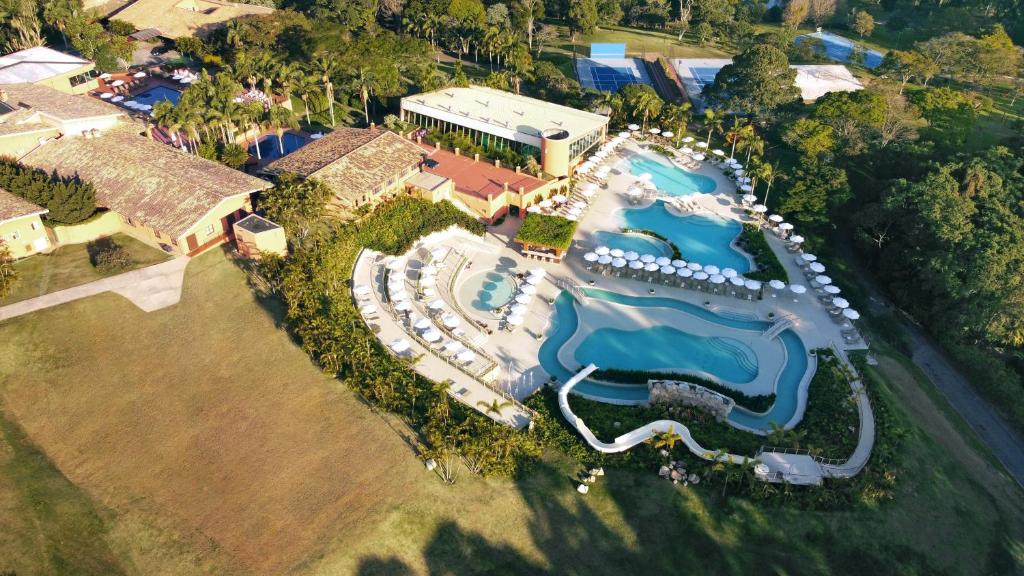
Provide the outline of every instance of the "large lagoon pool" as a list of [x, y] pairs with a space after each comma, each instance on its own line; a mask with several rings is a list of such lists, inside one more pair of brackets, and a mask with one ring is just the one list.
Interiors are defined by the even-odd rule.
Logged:
[[670, 326], [658, 325], [639, 330], [626, 330], [611, 328], [600, 328], [587, 335], [575, 352], [575, 360], [584, 366], [592, 363], [622, 369], [652, 371], [672, 371], [707, 376], [738, 384], [749, 383], [758, 375], [757, 356], [746, 344], [731, 338], [696, 336]]
[[718, 187], [712, 178], [687, 171], [670, 164], [667, 160], [659, 158], [649, 153], [639, 153], [628, 158], [629, 172], [636, 177], [647, 172], [651, 174], [653, 183], [661, 194], [672, 196], [683, 196], [698, 193], [711, 193]]
[[[779, 336], [786, 352], [786, 360], [776, 383], [776, 401], [766, 413], [758, 414], [736, 407], [727, 419], [734, 425], [750, 429], [768, 431], [773, 423], [783, 425], [789, 422], [796, 413], [799, 403], [799, 387], [810, 365], [807, 350], [798, 335], [791, 330], [784, 330]], [[539, 361], [544, 370], [563, 383], [574, 374], [558, 360], [558, 352], [576, 331], [579, 321], [573, 298], [568, 292], [562, 292], [555, 300], [555, 319], [539, 352]], [[629, 306], [671, 308], [726, 327], [760, 332], [769, 326], [769, 322], [723, 316], [689, 303], [671, 298], [630, 296], [598, 289], [583, 288], [587, 297], [601, 299]], [[614, 385], [587, 380], [578, 384], [574, 391], [592, 398], [614, 402], [640, 403], [648, 400], [648, 392], [645, 385]], [[613, 337], [636, 338], [636, 333], [614, 335], [607, 332], [593, 343], [594, 349], [577, 356], [577, 360], [588, 360], [602, 368], [622, 368], [614, 363], [623, 361], [623, 349], [635, 354], [640, 347], [630, 340], [628, 349], [623, 342], [610, 343], [606, 339]], [[687, 352], [674, 348], [673, 340], [657, 340], [652, 332], [643, 346], [653, 350], [644, 350], [643, 355], [646, 359], [676, 357], [672, 362], [677, 368], [685, 368], [681, 364], [689, 360], [679, 359]], [[734, 356], [722, 354], [715, 360], [709, 360], [720, 353], [706, 349], [703, 357], [709, 359], [702, 365], [707, 372], [728, 380], [728, 372], [743, 370]], [[709, 338], [702, 343], [696, 342], [691, 345], [710, 347]]]
[[664, 203], [659, 200], [650, 206], [640, 209], [626, 209], [621, 213], [622, 227], [627, 228], [651, 230], [668, 239], [678, 248], [684, 260], [697, 262], [703, 264], [713, 264], [721, 268], [730, 267], [742, 274], [751, 270], [751, 264], [747, 257], [731, 245], [743, 229], [739, 222], [717, 216], [697, 215], [676, 216], [668, 211]]
[[670, 246], [663, 241], [646, 235], [631, 233], [623, 233], [604, 231], [596, 231], [594, 235], [594, 243], [598, 246], [602, 245], [612, 248], [619, 248], [626, 252], [634, 251], [640, 254], [651, 254], [655, 256], [671, 257], [673, 253]]

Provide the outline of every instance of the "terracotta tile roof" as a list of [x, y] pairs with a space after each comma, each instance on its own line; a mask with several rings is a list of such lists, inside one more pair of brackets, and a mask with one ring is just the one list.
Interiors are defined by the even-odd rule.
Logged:
[[34, 111], [51, 116], [59, 120], [71, 120], [118, 115], [124, 114], [122, 110], [112, 105], [85, 95], [70, 95], [46, 86], [22, 83], [24, 84], [8, 84], [0, 85], [0, 90], [6, 93], [7, 105], [11, 107], [26, 106]]
[[26, 133], [38, 130], [53, 129], [45, 123], [39, 121], [39, 117], [36, 112], [26, 109], [18, 108], [11, 112], [6, 113], [0, 108], [0, 137], [16, 134]]
[[32, 203], [1, 188], [0, 189], [0, 222], [6, 221], [34, 214], [42, 214], [48, 212], [48, 210]]
[[343, 204], [352, 204], [360, 200], [364, 195], [375, 192], [395, 178], [405, 174], [421, 162], [425, 152], [421, 147], [389, 131], [377, 129], [339, 128], [320, 139], [311, 142], [292, 153], [268, 165], [266, 171], [270, 173], [292, 172], [302, 177], [320, 179], [332, 188], [338, 201]]
[[431, 153], [423, 166], [424, 171], [453, 180], [457, 191], [483, 198], [499, 195], [507, 182], [510, 190], [515, 191], [522, 187], [526, 193], [545, 185], [545, 181], [523, 173], [517, 173], [511, 169], [497, 167], [486, 161], [475, 161], [472, 157], [462, 156], [443, 150], [435, 150], [433, 146], [423, 144], [423, 148]]
[[94, 184], [99, 204], [145, 224], [174, 238], [179, 238], [223, 200], [272, 187], [271, 183], [208, 160], [187, 154], [138, 134], [129, 126], [102, 133], [98, 138], [64, 137], [41, 146], [21, 159], [23, 163], [68, 177], [77, 177]]

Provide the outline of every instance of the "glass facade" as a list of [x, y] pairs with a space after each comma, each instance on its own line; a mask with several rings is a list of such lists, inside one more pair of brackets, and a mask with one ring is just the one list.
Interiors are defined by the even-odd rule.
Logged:
[[510, 149], [519, 154], [540, 158], [540, 149], [534, 146], [486, 133], [460, 125], [441, 120], [425, 115], [405, 110], [405, 121], [428, 130], [437, 130], [446, 134], [458, 134], [468, 137], [474, 144], [493, 149]]

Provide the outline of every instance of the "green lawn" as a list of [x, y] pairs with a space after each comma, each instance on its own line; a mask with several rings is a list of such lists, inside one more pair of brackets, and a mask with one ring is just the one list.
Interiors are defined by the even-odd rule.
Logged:
[[0, 323], [0, 536], [0, 569], [25, 574], [151, 574], [649, 574], [1005, 574], [1020, 570], [1024, 545], [1024, 502], [1019, 489], [968, 445], [913, 378], [900, 374], [898, 362], [882, 364], [890, 383], [884, 391], [909, 408], [900, 415], [912, 428], [895, 500], [877, 506], [830, 513], [758, 505], [705, 486], [681, 488], [649, 474], [610, 468], [586, 497], [574, 491], [579, 464], [553, 452], [518, 480], [480, 479], [463, 470], [455, 486], [445, 486], [416, 460], [407, 428], [373, 412], [336, 381], [321, 374], [279, 326], [280, 312], [275, 301], [259, 302], [247, 288], [244, 274], [217, 250], [190, 262], [181, 304], [147, 315], [117, 295], [105, 294]]
[[[75, 244], [60, 247], [51, 253], [38, 255], [16, 262], [17, 280], [11, 293], [5, 298], [0, 299], [0, 305], [16, 302], [87, 283], [106, 277], [90, 263], [87, 244]], [[151, 265], [169, 259], [167, 254], [124, 234], [117, 234], [111, 237], [115, 242], [126, 248], [131, 255], [133, 264], [131, 270]]]

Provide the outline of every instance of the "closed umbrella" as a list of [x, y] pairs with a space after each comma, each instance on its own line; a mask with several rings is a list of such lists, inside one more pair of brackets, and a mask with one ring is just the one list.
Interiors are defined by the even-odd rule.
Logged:
[[702, 269], [711, 276], [715, 275], [720, 274], [720, 270], [718, 266], [712, 265], [707, 265]]
[[585, 261], [590, 262], [594, 262], [600, 257], [594, 252], [586, 252], [583, 257]]
[[856, 320], [860, 318], [860, 313], [855, 310], [851, 308], [847, 308], [842, 311], [843, 316], [851, 320]]
[[626, 251], [623, 256], [626, 260], [631, 262], [639, 259], [640, 255], [635, 251]]
[[819, 275], [814, 278], [815, 282], [821, 285], [827, 285], [832, 283], [832, 279], [825, 275]]

